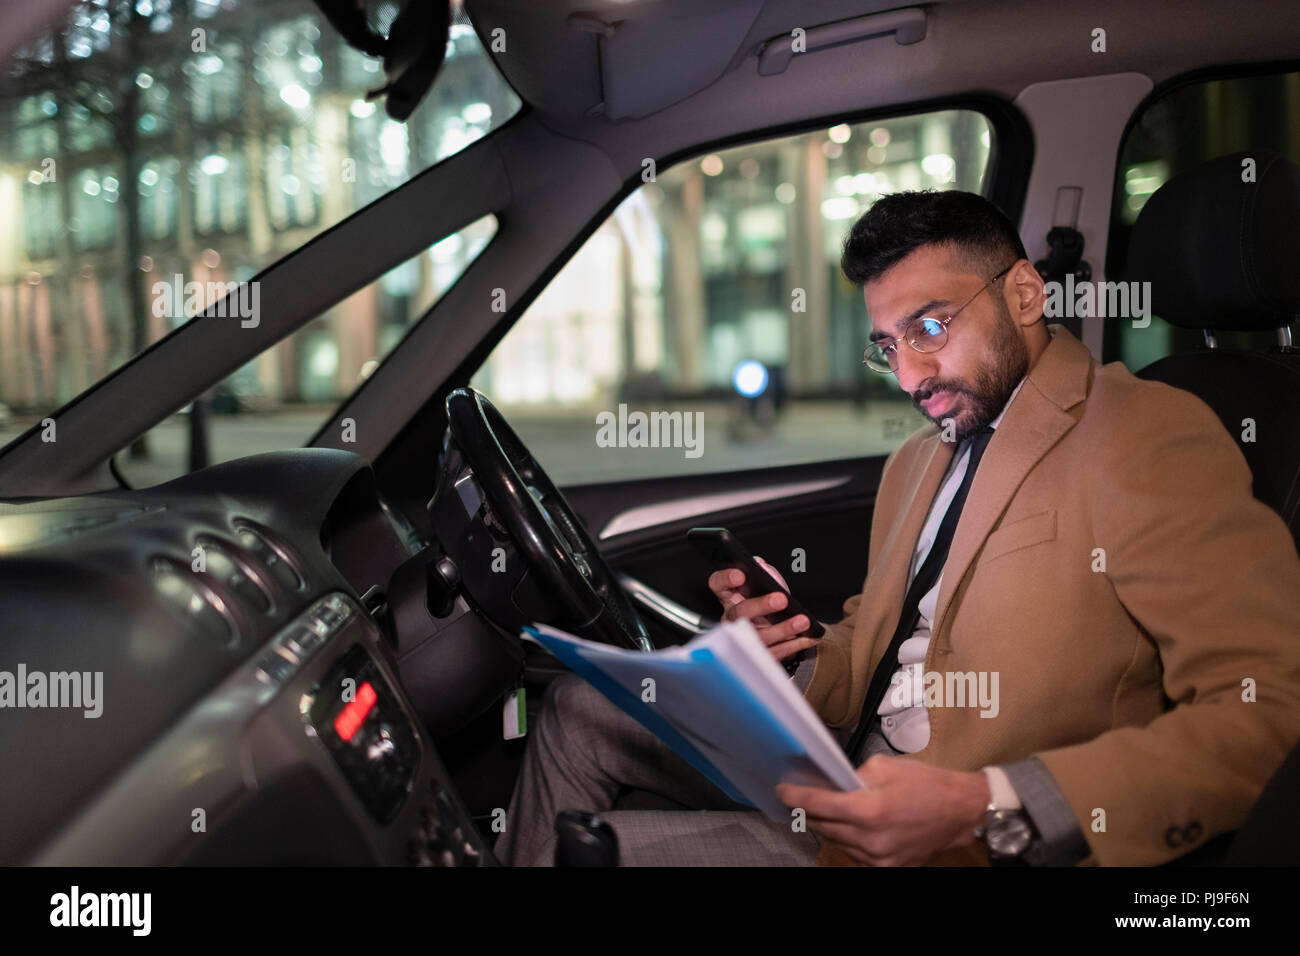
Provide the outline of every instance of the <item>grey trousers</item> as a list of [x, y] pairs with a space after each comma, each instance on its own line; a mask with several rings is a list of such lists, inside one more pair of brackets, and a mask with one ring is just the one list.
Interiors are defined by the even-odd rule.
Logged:
[[[811, 866], [819, 851], [819, 839], [811, 832], [794, 832], [790, 823], [770, 821], [763, 813], [733, 802], [720, 789], [582, 679], [569, 673], [554, 680], [545, 694], [536, 728], [531, 728], [523, 766], [494, 852], [507, 865], [552, 866], [556, 840], [553, 826], [556, 815], [565, 808], [597, 812], [613, 827], [619, 842], [619, 864], [625, 866]], [[611, 810], [627, 787], [647, 791], [694, 810]]]

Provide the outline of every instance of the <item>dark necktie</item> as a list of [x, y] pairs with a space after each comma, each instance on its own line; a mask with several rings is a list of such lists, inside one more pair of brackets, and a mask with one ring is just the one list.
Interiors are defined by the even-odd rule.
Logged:
[[925, 560], [907, 590], [898, 626], [888, 647], [870, 682], [858, 725], [846, 749], [847, 756], [857, 765], [873, 720], [898, 664], [898, 654], [902, 643], [913, 634], [919, 618], [919, 601], [934, 585], [940, 574], [977, 467], [994, 429], [986, 425], [967, 439], [970, 450], [970, 456], [964, 476], [946, 512]]

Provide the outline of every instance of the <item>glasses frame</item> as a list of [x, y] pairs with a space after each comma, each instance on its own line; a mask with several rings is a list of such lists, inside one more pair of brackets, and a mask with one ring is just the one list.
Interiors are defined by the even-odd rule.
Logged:
[[[942, 349], [948, 341], [948, 327], [953, 320], [983, 292], [1013, 269], [1016, 263], [1013, 263], [992, 277], [975, 293], [957, 309], [943, 316], [927, 315], [918, 316], [908, 322], [903, 331], [903, 341], [920, 354], [932, 354]], [[864, 350], [862, 363], [873, 371], [882, 374], [897, 374], [897, 360], [890, 361], [890, 348], [894, 349], [893, 356], [897, 355], [898, 338], [891, 338], [889, 346], [880, 346], [886, 340], [882, 338], [872, 343]], [[943, 341], [932, 349], [923, 349], [912, 340], [913, 330], [926, 321], [938, 321], [943, 329]], [[891, 366], [888, 370], [875, 367], [868, 359], [868, 354], [874, 346], [880, 348]]]

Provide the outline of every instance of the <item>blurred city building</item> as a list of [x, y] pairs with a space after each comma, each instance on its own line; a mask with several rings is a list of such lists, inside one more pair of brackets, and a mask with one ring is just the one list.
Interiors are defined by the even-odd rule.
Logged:
[[[510, 119], [521, 107], [457, 2], [443, 72], [407, 124], [393, 123], [367, 94], [384, 83], [378, 62], [347, 47], [308, 0], [82, 0], [46, 35], [29, 44], [0, 72], [0, 442], [52, 411], [199, 312], [208, 302], [159, 304], [169, 284], [245, 282], [332, 225]], [[541, 440], [528, 418], [589, 444], [592, 414], [619, 404], [761, 409], [806, 422], [747, 462], [758, 464], [888, 450], [921, 421], [891, 377], [871, 373], [860, 362], [870, 326], [860, 295], [837, 270], [843, 238], [856, 218], [882, 193], [946, 187], [983, 192], [999, 151], [994, 128], [976, 108], [952, 108], [860, 120], [719, 150], [647, 173], [493, 350], [472, 381]], [[453, 234], [331, 309], [234, 374], [208, 395], [213, 411], [245, 414], [213, 416], [215, 460], [304, 442], [333, 405], [355, 390], [491, 239], [497, 224], [490, 216]], [[1179, 170], [1253, 142], [1300, 158], [1295, 116], [1300, 109], [1300, 73], [1190, 83], [1152, 102], [1126, 136], [1117, 180], [1107, 274], [1120, 279], [1128, 231], [1148, 196]], [[1179, 333], [1158, 322], [1140, 335], [1120, 324], [1108, 354], [1138, 368], [1179, 344]], [[737, 395], [738, 370], [759, 368], [769, 400]], [[871, 436], [864, 440], [859, 419], [871, 407]], [[722, 440], [742, 443], [745, 429], [730, 428]]]

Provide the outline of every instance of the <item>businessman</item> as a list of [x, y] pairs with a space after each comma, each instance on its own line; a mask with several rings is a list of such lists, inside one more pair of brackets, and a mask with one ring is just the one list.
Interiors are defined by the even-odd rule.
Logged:
[[[716, 571], [708, 581], [729, 619], [747, 618], [854, 760], [865, 788], [850, 794], [786, 785], [777, 789], [793, 817], [780, 823], [738, 806], [582, 681], [566, 675], [549, 690], [497, 848], [508, 864], [549, 864], [555, 812], [568, 807], [606, 812], [629, 790], [647, 791], [683, 810], [619, 810], [603, 814], [619, 836], [623, 864], [913, 864], [960, 861], [1017, 865], [1147, 865], [1165, 862], [1239, 826], [1260, 790], [1300, 735], [1300, 558], [1281, 519], [1251, 495], [1251, 474], [1234, 440], [1207, 406], [1190, 393], [1136, 378], [1118, 363], [1102, 366], [1065, 328], [1044, 321], [1045, 288], [1010, 221], [983, 198], [959, 191], [885, 196], [857, 221], [845, 243], [841, 269], [862, 291], [872, 329], [863, 362], [881, 374], [892, 374], [931, 424], [911, 435], [886, 461], [874, 508], [867, 579], [819, 641], [806, 636], [807, 619], [770, 624], [764, 615], [784, 605], [780, 594], [741, 598], [738, 571]], [[996, 690], [994, 706], [982, 706], [976, 688]]]

